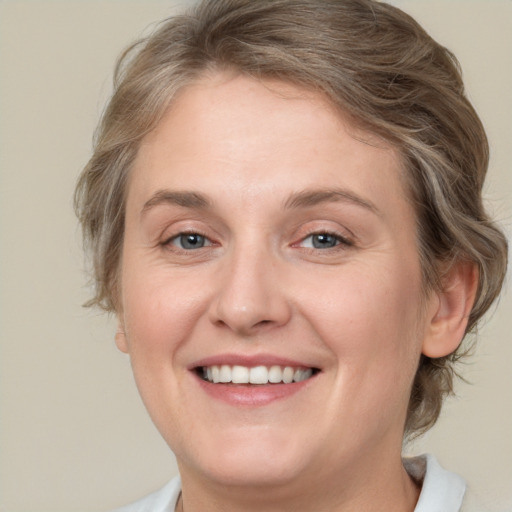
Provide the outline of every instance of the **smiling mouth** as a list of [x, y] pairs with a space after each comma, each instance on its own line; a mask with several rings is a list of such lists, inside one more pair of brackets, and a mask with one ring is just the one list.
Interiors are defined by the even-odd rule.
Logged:
[[201, 366], [196, 368], [196, 372], [200, 378], [207, 382], [215, 384], [252, 384], [257, 385], [280, 384], [290, 384], [307, 380], [316, 374], [319, 370], [315, 368], [309, 368], [272, 365], [274, 366], [259, 366], [249, 367], [237, 365], [213, 365], [211, 366]]

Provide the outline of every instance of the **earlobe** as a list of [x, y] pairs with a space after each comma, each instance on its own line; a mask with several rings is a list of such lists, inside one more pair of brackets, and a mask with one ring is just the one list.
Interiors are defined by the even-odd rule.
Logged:
[[430, 315], [425, 338], [422, 347], [422, 352], [426, 357], [435, 358], [447, 356], [455, 351], [464, 337], [469, 317], [474, 303], [478, 285], [478, 271], [476, 265], [471, 262], [459, 262], [451, 266], [443, 278], [443, 289], [436, 294], [436, 299]]
[[126, 337], [126, 335], [123, 327], [119, 322], [118, 325], [115, 336], [115, 342], [117, 347], [120, 351], [124, 353], [128, 353], [129, 352]]

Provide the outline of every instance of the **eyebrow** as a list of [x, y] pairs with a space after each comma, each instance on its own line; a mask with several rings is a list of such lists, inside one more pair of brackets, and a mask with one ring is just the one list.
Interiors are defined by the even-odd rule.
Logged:
[[146, 201], [142, 209], [142, 215], [143, 215], [154, 207], [167, 204], [180, 206], [185, 208], [205, 210], [211, 207], [211, 203], [206, 196], [196, 192], [182, 191], [160, 190], [153, 195], [148, 201]]
[[[284, 209], [295, 209], [311, 207], [324, 203], [335, 202], [341, 202], [350, 203], [364, 208], [380, 216], [380, 211], [371, 201], [367, 200], [348, 190], [338, 188], [334, 189], [308, 189], [291, 194], [283, 205]], [[198, 192], [186, 191], [158, 190], [144, 205], [141, 214], [143, 215], [150, 210], [157, 206], [169, 204], [192, 209], [205, 210], [212, 207], [212, 202], [204, 195]]]
[[323, 203], [334, 202], [341, 202], [350, 203], [364, 208], [378, 215], [382, 215], [379, 209], [370, 201], [348, 190], [339, 188], [333, 189], [309, 189], [292, 194], [284, 203], [285, 209], [295, 209], [315, 206]]

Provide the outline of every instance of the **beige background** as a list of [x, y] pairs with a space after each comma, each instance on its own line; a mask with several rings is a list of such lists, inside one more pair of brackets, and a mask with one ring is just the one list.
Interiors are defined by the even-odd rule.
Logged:
[[[128, 360], [113, 347], [113, 320], [79, 306], [88, 296], [79, 244], [80, 239], [70, 202], [76, 177], [89, 156], [92, 131], [109, 93], [112, 65], [119, 51], [153, 22], [169, 14], [176, 3], [152, 0], [108, 0], [94, 1], [20, 0], [0, 2], [0, 419], [0, 512], [23, 512], [103, 511], [136, 498], [168, 481], [176, 470], [172, 456], [147, 417], [133, 385]], [[437, 427], [411, 451], [433, 451], [446, 466], [464, 475], [483, 498], [492, 503], [494, 510], [512, 510], [512, 296], [509, 285], [495, 316], [480, 331], [477, 354], [464, 371], [472, 385], [458, 385], [459, 397], [449, 403]], [[465, 71], [469, 94], [487, 126], [493, 152], [487, 193], [493, 209], [510, 235], [512, 218], [512, 0], [405, 0], [395, 2], [419, 19], [432, 34], [457, 54]]]

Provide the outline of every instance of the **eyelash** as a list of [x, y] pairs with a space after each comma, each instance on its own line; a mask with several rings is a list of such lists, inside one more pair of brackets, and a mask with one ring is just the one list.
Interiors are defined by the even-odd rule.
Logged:
[[[200, 249], [209, 248], [215, 244], [205, 235], [197, 231], [184, 231], [165, 240], [161, 245], [165, 247], [173, 246], [173, 250], [187, 252], [192, 252]], [[316, 237], [325, 237], [328, 239], [333, 239], [335, 245], [322, 247], [314, 247], [314, 242], [312, 242], [313, 247], [302, 247], [311, 251], [315, 251], [341, 250], [349, 248], [354, 245], [353, 241], [337, 232], [325, 230], [327, 231], [317, 231], [309, 234], [298, 242], [293, 244], [292, 247], [298, 247], [302, 246], [306, 240]], [[181, 241], [182, 242], [184, 237], [198, 237], [202, 238], [205, 244], [195, 248], [187, 248], [183, 247], [183, 242], [180, 247], [173, 242]]]
[[[215, 244], [205, 235], [200, 232], [196, 231], [185, 231], [177, 234], [165, 240], [161, 245], [165, 247], [173, 246], [174, 250], [186, 252], [191, 252], [199, 249], [208, 248]], [[189, 248], [179, 247], [173, 243], [185, 237], [202, 237], [207, 244], [197, 248]]]
[[[305, 237], [301, 239], [298, 243], [292, 245], [297, 246], [303, 245], [306, 240], [311, 239], [322, 236], [334, 239], [336, 245], [321, 248], [319, 247], [303, 247], [312, 251], [322, 251], [322, 252], [330, 250], [334, 251], [337, 250], [344, 250], [353, 246], [354, 246], [354, 242], [346, 237], [337, 232], [325, 230], [326, 231], [320, 230], [322, 231], [316, 231], [309, 234]], [[314, 245], [314, 242], [311, 243]]]

